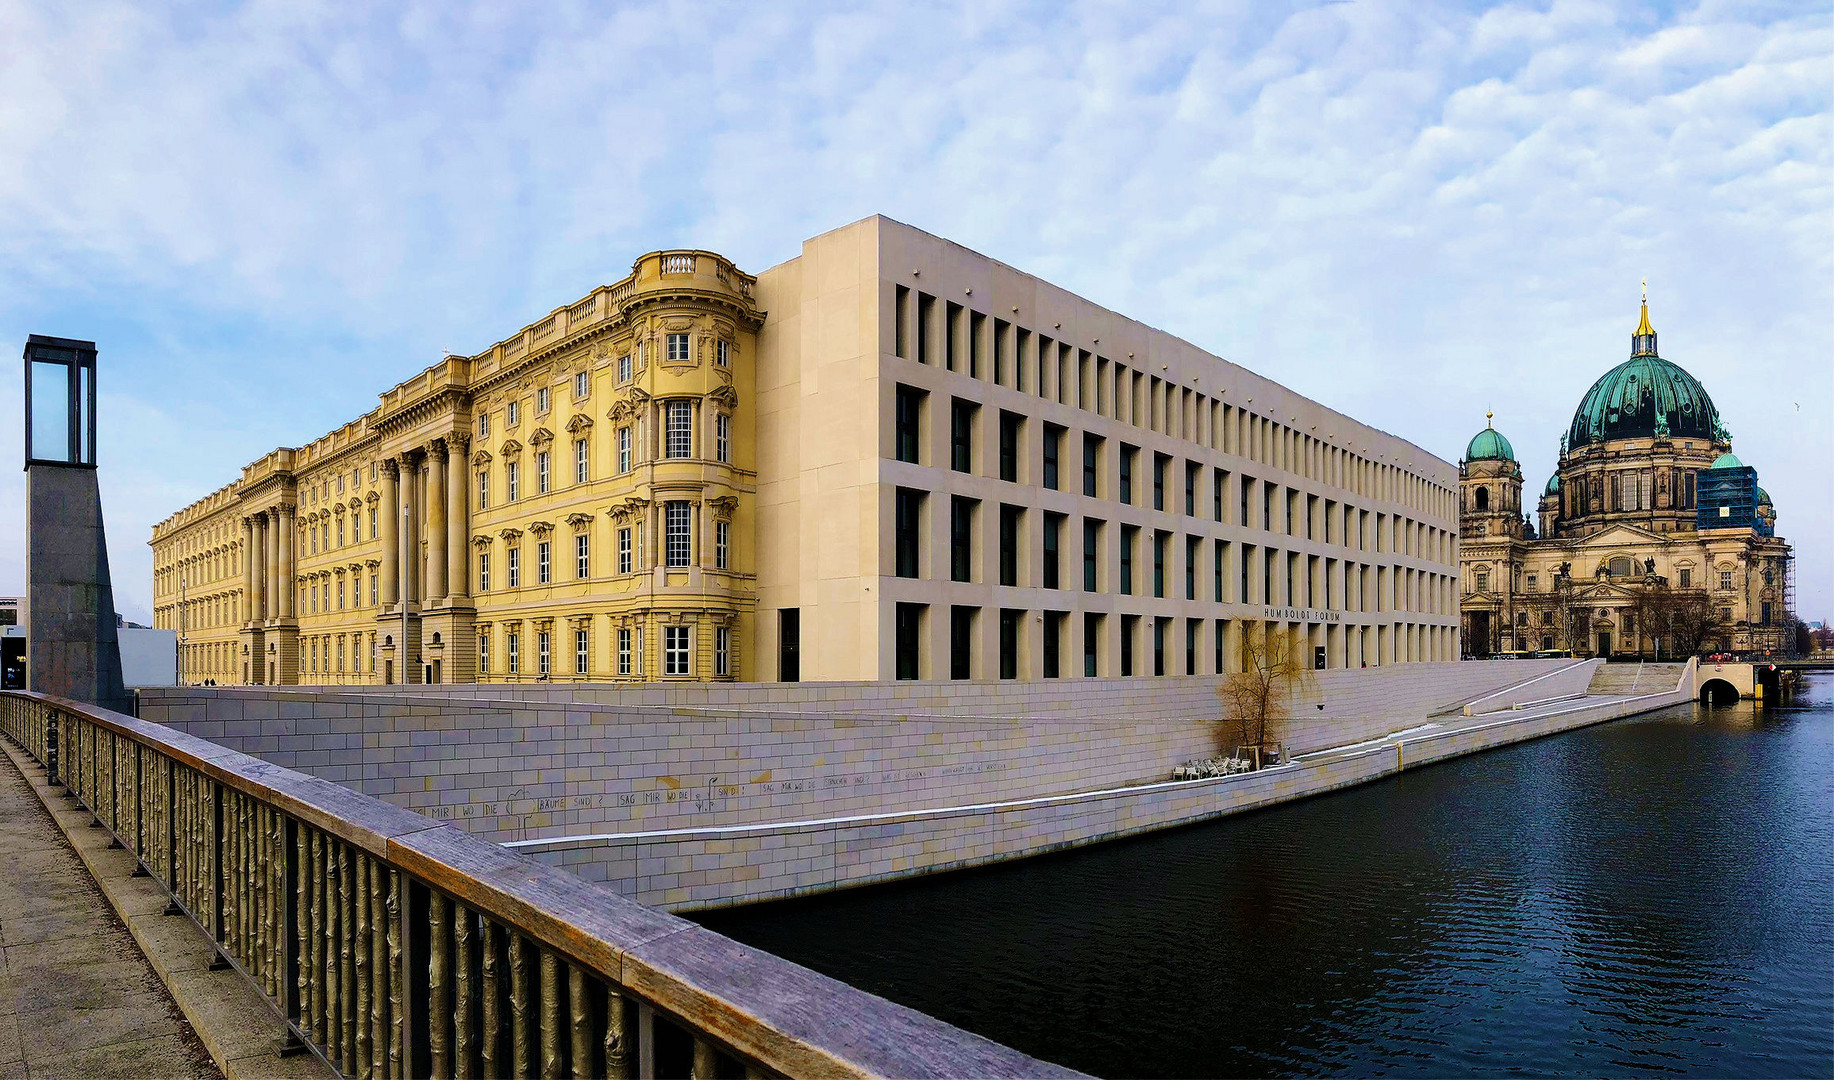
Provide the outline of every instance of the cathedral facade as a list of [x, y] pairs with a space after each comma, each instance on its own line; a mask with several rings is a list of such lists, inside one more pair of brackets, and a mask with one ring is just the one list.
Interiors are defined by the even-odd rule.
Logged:
[[1775, 508], [1754, 471], [1732, 453], [1730, 435], [1702, 384], [1682, 368], [1660, 356], [1645, 299], [1629, 359], [1601, 376], [1584, 395], [1562, 440], [1558, 468], [1530, 507], [1523, 499], [1523, 474], [1508, 440], [1489, 424], [1469, 442], [1460, 469], [1460, 604], [1465, 656], [1478, 658], [1507, 653], [1566, 652], [1582, 656], [1665, 658], [1703, 651], [1783, 651], [1791, 639], [1791, 547], [1775, 534]]

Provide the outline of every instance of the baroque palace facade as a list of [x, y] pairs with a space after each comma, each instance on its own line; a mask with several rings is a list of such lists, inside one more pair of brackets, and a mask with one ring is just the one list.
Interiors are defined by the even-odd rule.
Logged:
[[1562, 440], [1558, 467], [1535, 502], [1533, 523], [1522, 498], [1523, 476], [1509, 441], [1488, 425], [1470, 441], [1460, 465], [1460, 602], [1467, 655], [1550, 650], [1602, 656], [1657, 656], [1708, 648], [1743, 651], [1784, 650], [1791, 639], [1791, 547], [1775, 534], [1775, 507], [1752, 470], [1731, 453], [1731, 438], [1704, 387], [1685, 370], [1659, 356], [1645, 298], [1629, 359], [1601, 376], [1584, 395]]
[[806, 241], [800, 256], [752, 278], [710, 251], [651, 252], [631, 272], [473, 356], [450, 356], [382, 395], [378, 408], [300, 448], [279, 448], [154, 528], [156, 621], [181, 632], [184, 682], [309, 684], [519, 681], [1018, 679], [1217, 673], [1235, 666], [1244, 634], [1290, 631], [1327, 667], [1457, 658], [1457, 469], [1407, 442], [1359, 423], [1235, 365], [964, 248], [877, 216]]

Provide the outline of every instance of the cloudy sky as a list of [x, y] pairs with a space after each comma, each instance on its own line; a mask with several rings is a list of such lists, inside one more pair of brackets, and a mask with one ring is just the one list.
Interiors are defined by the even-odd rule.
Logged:
[[[34, 332], [95, 339], [101, 346], [101, 474], [119, 608], [150, 620], [150, 526], [276, 445], [297, 445], [375, 406], [377, 393], [450, 351], [473, 352], [664, 247], [715, 248], [755, 272], [797, 254], [802, 238], [876, 212], [942, 235], [1192, 341], [1454, 461], [1491, 407], [1537, 488], [1553, 469], [1559, 436], [1589, 382], [1626, 356], [1643, 277], [1664, 353], [1702, 379], [1779, 508], [1781, 531], [1796, 543], [1804, 617], [1834, 617], [1834, 121], [1834, 33], [1827, 3], [1528, 3], [1489, 8], [1409, 0], [1346, 3], [730, 4], [188, 4], [0, 3], [0, 343]], [[0, 516], [0, 595], [23, 588], [21, 514]], [[0, 468], [0, 506], [23, 506], [22, 473]], [[18, 376], [0, 380], [0, 416], [20, 416]]]

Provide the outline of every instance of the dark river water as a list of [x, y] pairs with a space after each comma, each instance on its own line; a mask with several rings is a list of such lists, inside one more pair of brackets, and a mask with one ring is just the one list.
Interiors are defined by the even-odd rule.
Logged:
[[981, 869], [701, 915], [709, 927], [1032, 1054], [1102, 1076], [1416, 1075], [1420, 1076], [1689, 1075], [1775, 1077], [1834, 1076], [1834, 681], [1822, 673], [1787, 707], [1682, 707], [1448, 762], [1343, 792], [1184, 829]]

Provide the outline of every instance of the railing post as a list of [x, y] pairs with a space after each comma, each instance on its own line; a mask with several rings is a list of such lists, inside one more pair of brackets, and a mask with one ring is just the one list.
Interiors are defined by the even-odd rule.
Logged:
[[53, 787], [63, 786], [58, 774], [59, 759], [57, 742], [58, 738], [58, 725], [56, 712], [47, 706], [44, 711], [46, 735], [45, 763], [47, 770], [48, 783]]

